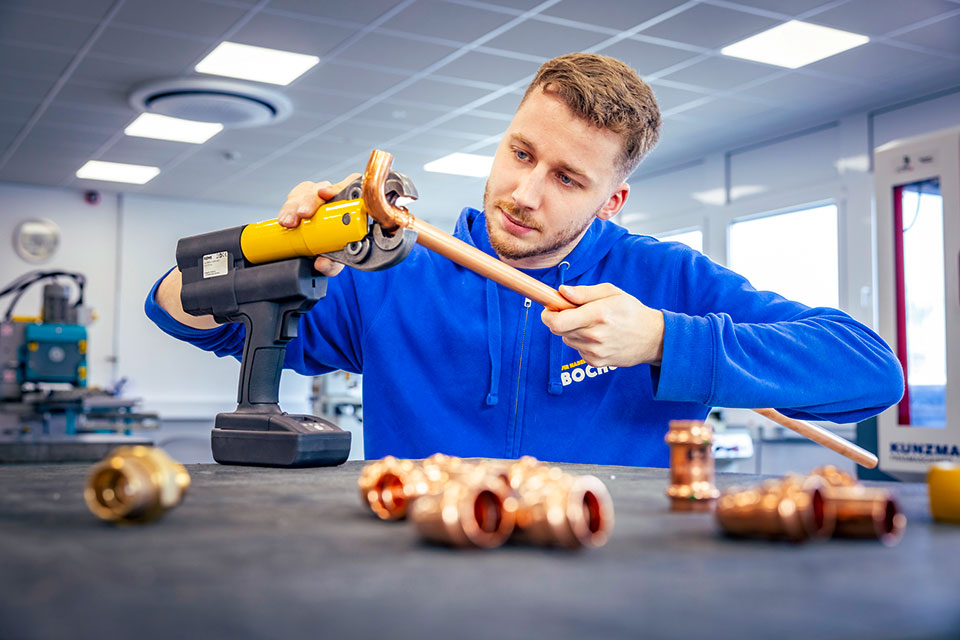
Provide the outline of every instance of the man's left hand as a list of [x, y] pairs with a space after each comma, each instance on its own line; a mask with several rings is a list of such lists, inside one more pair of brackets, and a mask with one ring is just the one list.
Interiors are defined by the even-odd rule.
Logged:
[[644, 363], [659, 366], [662, 358], [664, 323], [662, 312], [648, 307], [631, 295], [608, 283], [590, 286], [561, 286], [560, 294], [579, 307], [556, 312], [545, 309], [541, 315], [542, 321], [553, 333], [562, 337], [565, 344], [578, 351], [585, 361], [592, 366], [631, 366]]

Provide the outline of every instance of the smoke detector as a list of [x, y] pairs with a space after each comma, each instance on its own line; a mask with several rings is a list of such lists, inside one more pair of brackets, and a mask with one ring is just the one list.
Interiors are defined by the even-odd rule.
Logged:
[[128, 100], [135, 109], [193, 121], [222, 123], [227, 128], [255, 127], [279, 122], [289, 117], [293, 110], [292, 104], [288, 98], [276, 91], [238, 81], [200, 78], [182, 78], [150, 82], [136, 88]]

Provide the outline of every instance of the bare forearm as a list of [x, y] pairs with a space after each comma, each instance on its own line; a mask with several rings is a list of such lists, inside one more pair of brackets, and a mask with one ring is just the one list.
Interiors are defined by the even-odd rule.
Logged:
[[199, 316], [190, 315], [183, 310], [180, 298], [182, 279], [181, 271], [175, 268], [166, 276], [157, 289], [155, 298], [158, 305], [176, 320], [185, 325], [197, 329], [211, 329], [220, 326], [211, 315]]

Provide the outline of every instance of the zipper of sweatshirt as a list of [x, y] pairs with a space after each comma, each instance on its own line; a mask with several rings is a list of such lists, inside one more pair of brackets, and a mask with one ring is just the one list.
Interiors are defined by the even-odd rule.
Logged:
[[524, 298], [524, 304], [525, 310], [523, 320], [519, 359], [518, 368], [518, 373], [515, 400], [512, 440], [511, 445], [511, 457], [516, 457], [518, 428], [519, 422], [519, 405], [523, 365], [523, 357], [525, 345], [525, 337], [527, 324], [532, 301], [528, 298]]

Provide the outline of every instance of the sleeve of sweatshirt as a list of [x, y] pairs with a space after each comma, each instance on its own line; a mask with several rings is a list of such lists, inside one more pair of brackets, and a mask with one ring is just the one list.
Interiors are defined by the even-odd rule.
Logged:
[[746, 279], [691, 250], [685, 250], [677, 265], [676, 306], [664, 311], [664, 346], [661, 366], [652, 368], [655, 399], [695, 402], [710, 406], [754, 408], [771, 407], [793, 417], [844, 423], [857, 421], [878, 413], [900, 400], [903, 392], [903, 372], [893, 352], [877, 334], [839, 310], [828, 308], [810, 308], [771, 292], [755, 290]]
[[[327, 295], [299, 320], [298, 336], [287, 344], [284, 366], [306, 375], [315, 375], [341, 369], [358, 373], [362, 370], [361, 335], [356, 293], [353, 287], [351, 270], [346, 269], [340, 275], [328, 279]], [[241, 323], [228, 323], [209, 330], [194, 329], [181, 323], [168, 314], [156, 301], [155, 296], [163, 275], [151, 289], [143, 306], [146, 314], [164, 333], [221, 357], [230, 356], [241, 359], [245, 337], [245, 329]]]

